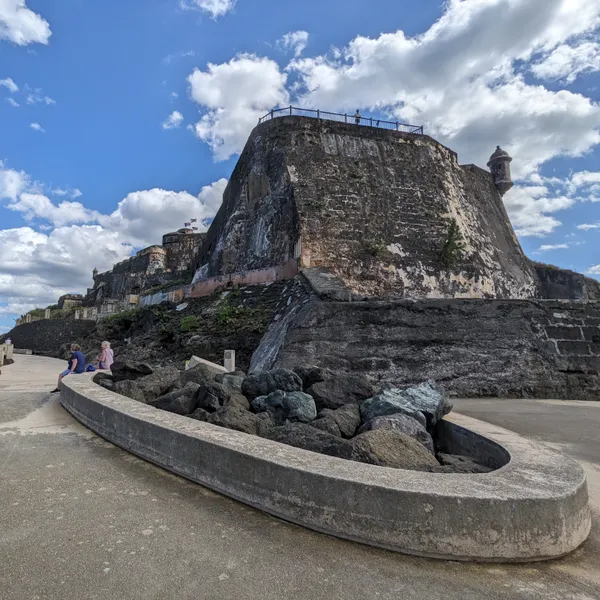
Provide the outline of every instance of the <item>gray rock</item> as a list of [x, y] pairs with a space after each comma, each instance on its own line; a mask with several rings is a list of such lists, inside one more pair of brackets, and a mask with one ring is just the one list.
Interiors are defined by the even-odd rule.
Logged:
[[180, 380], [183, 387], [189, 382], [194, 382], [203, 386], [208, 384], [214, 381], [215, 377], [214, 373], [204, 364], [198, 364], [198, 365], [185, 371], [180, 376]]
[[102, 387], [111, 391], [114, 391], [115, 383], [113, 378], [111, 374], [105, 373], [100, 372], [93, 376], [93, 382]]
[[391, 387], [385, 387], [374, 396], [360, 405], [360, 410], [363, 423], [367, 423], [377, 417], [401, 413], [410, 416], [426, 427], [431, 428], [446, 414], [451, 410], [452, 406], [447, 399], [444, 389], [431, 380], [421, 384], [403, 390]]
[[254, 435], [258, 435], [264, 426], [264, 421], [254, 414], [248, 411], [232, 406], [221, 408], [209, 416], [208, 422], [219, 426], [238, 431]]
[[184, 389], [176, 389], [155, 399], [150, 400], [146, 403], [149, 405], [162, 410], [167, 410], [168, 406], [180, 396], [184, 393]]
[[144, 363], [136, 363], [128, 361], [116, 361], [111, 366], [111, 371], [115, 382], [127, 380], [135, 380], [152, 374], [153, 370], [150, 366]]
[[302, 380], [297, 374], [290, 370], [283, 369], [268, 371], [247, 376], [242, 383], [242, 392], [248, 399], [252, 400], [261, 396], [267, 396], [276, 391], [292, 392], [297, 391], [302, 391]]
[[130, 380], [123, 380], [114, 383], [113, 390], [116, 393], [142, 403], [146, 402], [144, 394], [139, 386], [136, 381]]
[[435, 451], [432, 437], [427, 431], [424, 426], [413, 418], [405, 414], [399, 413], [397, 414], [377, 417], [366, 423], [358, 430], [359, 434], [369, 431], [376, 430], [392, 430], [399, 431], [414, 438], [422, 444], [430, 452], [434, 455]]
[[357, 430], [361, 423], [359, 406], [355, 404], [348, 404], [336, 410], [324, 409], [319, 413], [319, 416], [331, 418], [338, 426], [342, 436], [346, 438], [351, 438], [355, 435]]
[[342, 437], [340, 429], [338, 425], [332, 418], [328, 417], [324, 417], [322, 418], [318, 418], [308, 424], [313, 427], [331, 434], [337, 437]]
[[440, 467], [439, 463], [431, 453], [425, 449], [423, 445], [415, 439], [401, 432], [392, 430], [373, 430], [361, 434], [355, 437], [349, 442], [353, 447], [352, 458], [361, 462], [365, 462], [379, 466], [415, 470], [432, 471]]
[[114, 391], [118, 393], [139, 401], [146, 403], [156, 399], [170, 391], [174, 387], [179, 386], [179, 372], [177, 368], [173, 367], [166, 367], [157, 370], [150, 375], [134, 380], [124, 380], [116, 382]]
[[324, 381], [312, 385], [307, 391], [314, 398], [319, 411], [326, 408], [334, 410], [348, 404], [358, 404], [368, 398], [372, 397], [376, 393], [376, 388], [372, 381], [367, 377], [358, 373], [336, 372], [329, 370], [323, 371]]
[[204, 409], [210, 413], [214, 412], [221, 408], [221, 404], [218, 397], [208, 388], [200, 388], [200, 389], [196, 397], [196, 407]]
[[224, 402], [224, 406], [230, 406], [239, 408], [245, 410], [250, 411], [250, 404], [246, 397], [239, 393], [230, 393], [229, 399]]
[[265, 437], [272, 428], [275, 427], [275, 423], [269, 413], [263, 412], [255, 415], [257, 420], [257, 436]]
[[166, 409], [167, 411], [182, 415], [188, 415], [193, 413], [198, 406], [198, 394], [200, 387], [197, 383], [189, 382], [177, 397], [170, 403]]
[[302, 423], [294, 423], [272, 428], [264, 437], [291, 446], [340, 458], [350, 459], [352, 455], [353, 449], [350, 442], [341, 438], [320, 430], [310, 425]]
[[277, 391], [265, 396], [261, 396], [254, 399], [251, 404], [254, 411], [258, 413], [263, 412], [268, 412], [276, 424], [282, 424], [286, 421], [307, 423], [315, 419], [317, 414], [315, 403], [312, 397], [302, 392], [291, 392]]
[[210, 417], [210, 413], [207, 411], [201, 408], [197, 408], [189, 417], [199, 421], [208, 422]]
[[316, 383], [323, 382], [325, 378], [324, 375], [324, 371], [321, 367], [313, 366], [297, 366], [292, 369], [301, 379], [303, 383], [303, 389], [306, 390]]
[[238, 391], [236, 392], [242, 393], [242, 385], [245, 375], [241, 372], [235, 372], [233, 373], [221, 374], [216, 376], [215, 379], [216, 382], [221, 384], [228, 389]]
[[493, 471], [493, 469], [477, 462], [471, 457], [459, 455], [453, 455], [442, 453], [438, 453], [437, 457], [441, 465], [438, 472], [455, 473], [485, 473]]

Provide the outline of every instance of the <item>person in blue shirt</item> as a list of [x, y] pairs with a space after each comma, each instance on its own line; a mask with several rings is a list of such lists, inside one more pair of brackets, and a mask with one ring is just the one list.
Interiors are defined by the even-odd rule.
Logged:
[[80, 374], [86, 372], [86, 360], [85, 356], [81, 351], [81, 347], [76, 344], [71, 344], [71, 356], [68, 362], [68, 368], [59, 374], [57, 387], [50, 393], [59, 392], [62, 379], [66, 376], [72, 374]]

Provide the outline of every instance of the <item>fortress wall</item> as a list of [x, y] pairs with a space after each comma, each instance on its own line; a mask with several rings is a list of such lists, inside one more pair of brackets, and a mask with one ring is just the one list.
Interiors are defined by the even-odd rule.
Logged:
[[252, 361], [260, 370], [274, 366], [292, 367], [298, 364], [313, 364], [335, 369], [364, 373], [399, 384], [413, 384], [432, 378], [458, 397], [528, 397], [597, 400], [600, 394], [600, 303], [570, 301], [508, 300], [432, 300], [380, 302], [327, 302], [313, 298], [307, 303], [301, 298], [297, 310], [281, 301], [282, 315], [265, 336]]
[[[291, 258], [300, 258], [301, 267], [328, 267], [354, 292], [365, 296], [426, 298], [451, 297], [524, 298], [537, 295], [537, 279], [516, 238], [490, 174], [475, 167], [459, 167], [455, 153], [428, 137], [300, 117], [281, 117], [260, 125], [252, 133], [231, 178], [222, 205], [200, 254], [198, 280], [221, 275], [280, 266]], [[442, 262], [442, 250], [454, 218], [464, 242], [465, 252], [448, 267]]]
[[[536, 295], [535, 274], [520, 247], [490, 173], [473, 166], [459, 167], [455, 153], [427, 136], [307, 119], [282, 118], [269, 123], [284, 149], [287, 167], [293, 184], [294, 197], [301, 220], [303, 255], [306, 266], [328, 266], [355, 291], [366, 296], [433, 298], [452, 297], [525, 298]], [[452, 218], [456, 221], [465, 246], [465, 252], [448, 267], [442, 263], [442, 253]]]

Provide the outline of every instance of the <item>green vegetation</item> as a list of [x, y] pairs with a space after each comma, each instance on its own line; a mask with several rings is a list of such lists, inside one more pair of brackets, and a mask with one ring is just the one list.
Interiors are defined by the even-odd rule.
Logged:
[[141, 290], [143, 291], [139, 294], [144, 296], [151, 295], [161, 292], [179, 289], [181, 287], [189, 283], [189, 279], [180, 279], [175, 281], [165, 283], [154, 286], [146, 290]]
[[448, 268], [454, 267], [463, 256], [465, 251], [463, 239], [455, 219], [452, 219], [450, 222], [445, 242], [440, 257], [442, 263]]
[[40, 308], [36, 308], [27, 313], [29, 314], [33, 317], [44, 317], [45, 313], [45, 309]]
[[381, 258], [386, 255], [387, 249], [387, 245], [384, 239], [380, 237], [373, 238], [368, 238], [362, 241], [364, 250], [371, 256], [375, 258]]
[[183, 333], [187, 333], [198, 330], [200, 323], [200, 319], [196, 316], [186, 316], [181, 319], [180, 324], [180, 331]]

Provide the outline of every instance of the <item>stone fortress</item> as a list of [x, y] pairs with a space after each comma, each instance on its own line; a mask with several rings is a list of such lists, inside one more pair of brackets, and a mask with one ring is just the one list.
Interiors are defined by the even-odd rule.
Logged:
[[148, 247], [138, 251], [136, 255], [113, 266], [111, 270], [101, 273], [94, 269], [93, 274], [93, 287], [88, 289], [86, 295], [68, 294], [59, 298], [58, 308], [81, 308], [77, 313], [79, 318], [91, 318], [111, 314], [138, 306], [141, 294], [180, 286], [191, 278], [191, 270], [206, 234], [198, 233], [191, 228], [187, 227], [163, 235], [162, 244]]
[[509, 155], [498, 147], [488, 161], [489, 171], [474, 165], [460, 165], [455, 153], [427, 135], [298, 116], [282, 116], [261, 122], [252, 132], [226, 188], [222, 205], [206, 235], [184, 229], [164, 236], [162, 246], [151, 246], [104, 274], [94, 273], [94, 285], [84, 297], [61, 299], [94, 308], [100, 314], [156, 302], [203, 297], [234, 286], [289, 280], [281, 300], [281, 309], [254, 355], [253, 370], [300, 362], [369, 374], [407, 384], [433, 376], [452, 392], [465, 395], [530, 396], [592, 398], [600, 387], [600, 283], [583, 275], [530, 261], [521, 249], [501, 198], [512, 186]]

